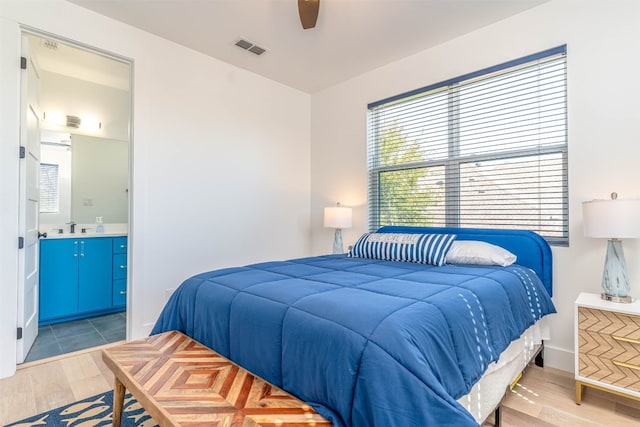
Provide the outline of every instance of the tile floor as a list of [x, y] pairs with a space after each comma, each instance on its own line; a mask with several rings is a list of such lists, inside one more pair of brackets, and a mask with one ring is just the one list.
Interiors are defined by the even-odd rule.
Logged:
[[125, 328], [126, 320], [126, 312], [121, 312], [101, 316], [39, 327], [38, 336], [25, 361], [29, 362], [102, 345], [123, 340], [126, 336]]

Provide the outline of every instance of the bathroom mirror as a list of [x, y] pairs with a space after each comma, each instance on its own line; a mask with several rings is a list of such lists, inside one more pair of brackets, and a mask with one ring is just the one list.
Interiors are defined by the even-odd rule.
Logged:
[[110, 223], [127, 223], [128, 211], [127, 201], [128, 169], [128, 144], [122, 141], [79, 135], [72, 135], [71, 218], [78, 223], [93, 223], [98, 216], [103, 217], [104, 221]]
[[97, 216], [102, 216], [105, 223], [128, 223], [128, 143], [119, 140], [60, 132], [42, 131], [41, 196], [41, 222], [45, 224], [63, 224], [73, 221], [79, 224], [90, 224], [95, 222]]

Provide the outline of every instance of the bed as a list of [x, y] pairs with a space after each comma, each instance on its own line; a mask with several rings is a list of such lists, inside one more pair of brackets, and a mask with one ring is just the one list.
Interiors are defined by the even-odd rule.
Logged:
[[[330, 255], [256, 264], [201, 273], [186, 280], [174, 293], [162, 311], [151, 334], [178, 329], [268, 381], [284, 389], [310, 404], [336, 426], [476, 426], [497, 403], [513, 377], [511, 373], [498, 375], [498, 360], [512, 372], [528, 362], [533, 342], [540, 339], [538, 321], [555, 310], [550, 298], [552, 293], [551, 254], [548, 244], [537, 234], [525, 231], [419, 227], [382, 227], [374, 237], [393, 238], [400, 236], [445, 236], [449, 246], [455, 241], [481, 241], [496, 245], [516, 255], [517, 263], [506, 266], [463, 264], [437, 265], [391, 260], [389, 249], [381, 256]], [[498, 396], [478, 409], [476, 395], [492, 395]], [[439, 243], [437, 248], [446, 256], [447, 249]], [[351, 254], [364, 244], [359, 241]]]

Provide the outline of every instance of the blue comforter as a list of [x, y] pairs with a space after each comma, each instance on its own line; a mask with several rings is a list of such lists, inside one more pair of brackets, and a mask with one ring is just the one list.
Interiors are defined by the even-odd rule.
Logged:
[[399, 426], [476, 426], [475, 419], [455, 401], [467, 393], [485, 370], [514, 339], [543, 316], [556, 311], [545, 289], [531, 270], [515, 265], [507, 267], [451, 266], [435, 267], [419, 264], [392, 262], [331, 255], [211, 271], [189, 278], [174, 292], [159, 318], [151, 334], [172, 330], [182, 331], [268, 381], [306, 401], [336, 426], [380, 427]]

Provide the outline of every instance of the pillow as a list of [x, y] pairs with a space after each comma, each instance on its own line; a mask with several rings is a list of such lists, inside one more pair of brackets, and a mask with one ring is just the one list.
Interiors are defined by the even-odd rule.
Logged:
[[413, 234], [391, 233], [366, 233], [358, 240], [349, 253], [348, 257], [355, 257], [393, 261], [405, 261], [440, 266], [444, 264], [446, 254], [456, 236], [452, 234]]
[[488, 265], [508, 266], [514, 263], [517, 259], [516, 255], [501, 247], [483, 241], [463, 240], [454, 241], [446, 255], [446, 264], [465, 264]]

